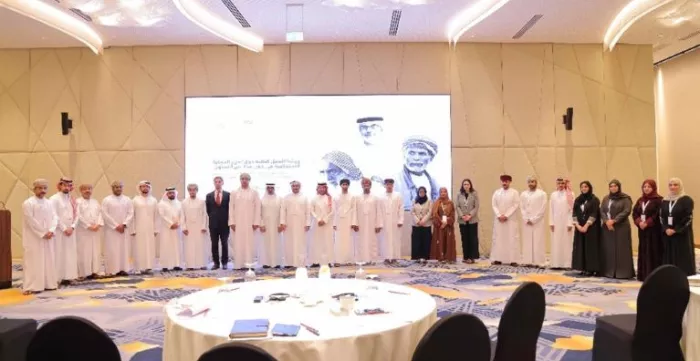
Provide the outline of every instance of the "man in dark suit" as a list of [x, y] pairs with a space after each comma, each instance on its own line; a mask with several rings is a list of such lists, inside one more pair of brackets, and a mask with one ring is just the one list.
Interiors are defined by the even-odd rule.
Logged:
[[[206, 209], [209, 219], [209, 228], [211, 239], [212, 258], [214, 263], [213, 270], [219, 269], [221, 265], [225, 270], [229, 258], [228, 251], [228, 241], [230, 230], [228, 223], [229, 213], [230, 193], [222, 189], [223, 183], [223, 178], [219, 176], [214, 178], [215, 190], [207, 195], [205, 201]], [[221, 256], [219, 259], [219, 240], [221, 244]]]

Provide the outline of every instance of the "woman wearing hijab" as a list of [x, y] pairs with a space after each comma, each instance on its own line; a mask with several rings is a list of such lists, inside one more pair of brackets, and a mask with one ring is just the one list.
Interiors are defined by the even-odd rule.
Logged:
[[449, 198], [446, 187], [441, 187], [439, 191], [439, 197], [435, 202], [431, 214], [434, 230], [432, 236], [430, 258], [440, 261], [456, 262], [456, 244], [454, 231], [455, 213], [455, 208], [454, 204]]
[[580, 194], [575, 200], [573, 206], [573, 221], [575, 228], [572, 257], [572, 269], [581, 271], [581, 275], [589, 276], [594, 275], [600, 272], [600, 200], [594, 195], [592, 184], [588, 181], [584, 181], [580, 183]]
[[455, 205], [460, 231], [463, 254], [463, 262], [469, 264], [473, 264], [479, 257], [478, 222], [479, 201], [477, 192], [474, 188], [470, 179], [464, 179]]
[[692, 224], [694, 201], [684, 193], [682, 181], [678, 178], [673, 178], [668, 183], [669, 191], [668, 195], [663, 200], [660, 211], [660, 218], [662, 229], [663, 257], [663, 263], [674, 265], [678, 267], [690, 276], [696, 274], [696, 270]]
[[651, 179], [646, 179], [642, 185], [642, 195], [636, 202], [632, 213], [634, 222], [638, 229], [639, 248], [638, 253], [637, 278], [640, 281], [644, 281], [649, 274], [656, 268], [661, 265], [662, 258], [661, 227], [658, 220], [660, 207], [662, 202], [662, 198], [657, 192], [657, 185], [655, 181]]
[[621, 183], [615, 179], [609, 182], [609, 194], [604, 197], [601, 206], [602, 234], [601, 246], [602, 264], [602, 275], [609, 278], [626, 279], [635, 278], [635, 273], [633, 263], [631, 228], [629, 219], [632, 209], [632, 201], [629, 195], [622, 192]]
[[412, 228], [411, 241], [411, 260], [426, 260], [430, 258], [431, 232], [431, 210], [432, 203], [427, 195], [427, 189], [422, 186], [418, 188], [417, 196], [412, 207], [412, 214], [414, 223]]

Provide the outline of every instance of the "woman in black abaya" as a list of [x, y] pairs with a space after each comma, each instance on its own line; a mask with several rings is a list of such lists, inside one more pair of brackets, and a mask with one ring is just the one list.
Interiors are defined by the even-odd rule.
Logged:
[[629, 195], [622, 192], [621, 183], [617, 180], [612, 180], [609, 184], [609, 194], [604, 197], [601, 206], [602, 233], [601, 242], [602, 270], [602, 276], [611, 278], [624, 279], [630, 279], [635, 277], [633, 262], [631, 225], [629, 219], [632, 209], [632, 201]]
[[589, 276], [597, 274], [600, 270], [600, 200], [594, 195], [592, 184], [588, 181], [584, 181], [580, 183], [580, 194], [575, 200], [573, 207], [573, 218], [575, 229], [573, 245], [572, 265], [572, 269], [581, 271], [582, 275]]

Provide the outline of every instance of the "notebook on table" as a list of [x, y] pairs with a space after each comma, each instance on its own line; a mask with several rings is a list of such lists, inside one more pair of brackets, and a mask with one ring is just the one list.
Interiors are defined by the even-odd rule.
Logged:
[[300, 330], [300, 325], [296, 324], [275, 324], [272, 330], [272, 336], [281, 337], [296, 337]]
[[231, 339], [254, 338], [267, 337], [269, 329], [269, 320], [265, 319], [248, 319], [244, 320], [236, 320], [230, 332], [229, 336]]

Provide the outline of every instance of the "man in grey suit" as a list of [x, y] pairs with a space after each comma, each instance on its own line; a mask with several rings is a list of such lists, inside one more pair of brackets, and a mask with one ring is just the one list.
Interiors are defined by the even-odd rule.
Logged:
[[[212, 258], [214, 263], [213, 270], [219, 269], [221, 267], [226, 268], [229, 259], [228, 250], [228, 241], [230, 230], [228, 223], [229, 213], [230, 193], [222, 189], [224, 181], [222, 177], [216, 176], [214, 179], [215, 190], [207, 195], [205, 201], [206, 209], [209, 219], [209, 228], [211, 240], [211, 244]], [[221, 256], [219, 259], [219, 242], [221, 245]]]

